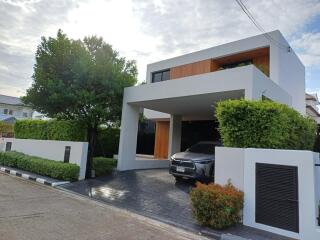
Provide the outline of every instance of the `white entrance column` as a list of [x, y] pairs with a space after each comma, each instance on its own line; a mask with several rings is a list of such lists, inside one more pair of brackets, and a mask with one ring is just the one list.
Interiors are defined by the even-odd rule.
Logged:
[[168, 157], [169, 157], [175, 153], [180, 152], [181, 150], [181, 128], [182, 116], [176, 115], [170, 115], [170, 123], [169, 136], [169, 140]]
[[121, 171], [130, 169], [134, 164], [136, 160], [137, 133], [138, 131], [139, 112], [140, 108], [136, 106], [131, 105], [124, 101], [122, 111], [122, 115], [120, 131], [119, 153], [118, 158], [118, 162], [117, 169]]

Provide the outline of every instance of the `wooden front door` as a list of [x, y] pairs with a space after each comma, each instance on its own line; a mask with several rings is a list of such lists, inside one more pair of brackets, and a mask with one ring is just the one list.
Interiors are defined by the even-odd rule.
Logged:
[[154, 158], [165, 159], [169, 158], [168, 157], [168, 153], [169, 137], [169, 132], [170, 122], [168, 121], [157, 121], [156, 124], [155, 142], [154, 151]]

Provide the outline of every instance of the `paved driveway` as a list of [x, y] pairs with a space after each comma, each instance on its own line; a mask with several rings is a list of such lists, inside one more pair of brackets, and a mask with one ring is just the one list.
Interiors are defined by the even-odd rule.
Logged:
[[219, 236], [223, 233], [229, 233], [257, 240], [277, 240], [288, 239], [276, 235], [250, 228], [241, 226], [229, 229], [226, 231], [213, 231], [209, 229], [198, 226], [192, 217], [189, 199], [189, 192], [193, 186], [193, 182], [182, 182], [176, 183], [174, 178], [170, 175], [166, 169], [158, 169], [156, 170], [143, 170], [120, 172], [110, 176], [99, 177], [95, 179], [81, 181], [64, 185], [62, 187], [77, 193], [88, 196], [107, 203], [125, 209], [180, 227], [197, 232], [201, 231], [215, 237]]
[[105, 204], [101, 204], [83, 197], [79, 197], [60, 190], [19, 179], [15, 177], [0, 173], [0, 239], [7, 240], [75, 240], [104, 240], [108, 239], [121, 240], [125, 239], [130, 240], [148, 240], [152, 239], [157, 240], [162, 240], [173, 239], [171, 240], [203, 239], [198, 236], [149, 219]]

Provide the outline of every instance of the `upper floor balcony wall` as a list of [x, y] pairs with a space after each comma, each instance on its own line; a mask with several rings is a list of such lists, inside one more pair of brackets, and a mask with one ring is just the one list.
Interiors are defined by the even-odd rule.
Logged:
[[251, 64], [258, 68], [266, 76], [280, 87], [290, 94], [292, 98], [292, 107], [301, 113], [305, 115], [305, 70], [304, 66], [296, 55], [280, 32], [279, 30], [268, 33], [275, 41], [270, 41], [270, 38], [266, 38], [264, 34], [259, 35], [240, 40], [192, 53], [187, 54], [158, 62], [147, 65], [147, 83], [178, 79], [190, 76], [194, 76], [226, 69], [238, 67]]

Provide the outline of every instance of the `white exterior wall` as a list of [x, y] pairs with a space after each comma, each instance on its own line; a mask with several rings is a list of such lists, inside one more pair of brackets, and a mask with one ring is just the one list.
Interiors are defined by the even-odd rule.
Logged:
[[[289, 94], [292, 99], [292, 101], [289, 106], [291, 106], [302, 114], [305, 114], [305, 70], [303, 65], [293, 51], [289, 52], [286, 49], [280, 48], [270, 41], [262, 34], [262, 35], [255, 36], [203, 50], [165, 60], [147, 65], [147, 70], [146, 79], [148, 84], [152, 84], [151, 79], [152, 72], [163, 70], [182, 65], [204, 60], [217, 58], [260, 48], [265, 47], [270, 47], [270, 79], [277, 85]], [[283, 45], [289, 45], [281, 34], [279, 30], [268, 33], [277, 41], [281, 41]], [[145, 114], [147, 118], [156, 119], [169, 117], [165, 114], [146, 111]], [[206, 74], [194, 75], [195, 78], [201, 78], [201, 76]], [[170, 80], [162, 82], [166, 85]], [[268, 94], [277, 94], [275, 93], [269, 92]], [[199, 80], [198, 84], [202, 83]], [[257, 87], [260, 87], [256, 84]]]
[[4, 138], [2, 143], [0, 146], [1, 147], [0, 151], [5, 151], [6, 142], [12, 142], [11, 150], [24, 153], [28, 155], [40, 157], [45, 158], [49, 160], [60, 161], [64, 161], [65, 146], [70, 146], [71, 147], [69, 163], [74, 163], [80, 167], [79, 180], [84, 179], [85, 177], [87, 157], [88, 146], [87, 142], [58, 141], [48, 140], [42, 140], [22, 139], [8, 138]]
[[[12, 110], [13, 112], [12, 116], [13, 116], [17, 119], [23, 119], [28, 118], [28, 119], [32, 118], [32, 115], [34, 111], [30, 108], [24, 106], [20, 106], [5, 104], [0, 104], [0, 113], [3, 114], [5, 109], [8, 109], [8, 116], [9, 114], [9, 110]], [[24, 118], [23, 113], [27, 113], [27, 117], [25, 117]]]
[[244, 152], [242, 148], [230, 148], [226, 151], [224, 147], [215, 147], [215, 175], [215, 182], [223, 185], [227, 184], [230, 179], [231, 183], [237, 188], [243, 191], [244, 187]]
[[[243, 221], [244, 225], [272, 232], [289, 237], [305, 240], [316, 240], [320, 239], [320, 230], [316, 222], [320, 183], [319, 180], [319, 171], [315, 165], [319, 160], [319, 153], [315, 153], [308, 151], [286, 150], [264, 149], [254, 149], [250, 148], [246, 149], [235, 148], [217, 147], [216, 150], [217, 153], [216, 158], [215, 173], [217, 177], [214, 182], [225, 185], [229, 179], [244, 192], [244, 198]], [[298, 167], [299, 217], [299, 226], [300, 232], [296, 233], [254, 222], [255, 220], [255, 169], [256, 163], [263, 163], [285, 165]], [[243, 186], [240, 185], [243, 180]], [[221, 176], [224, 172], [225, 176]]]

